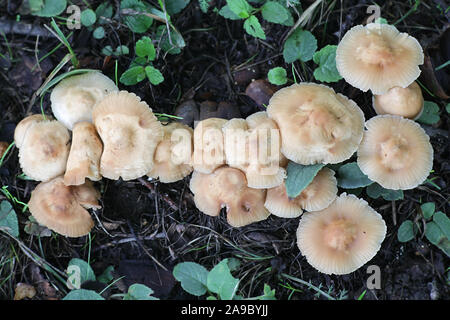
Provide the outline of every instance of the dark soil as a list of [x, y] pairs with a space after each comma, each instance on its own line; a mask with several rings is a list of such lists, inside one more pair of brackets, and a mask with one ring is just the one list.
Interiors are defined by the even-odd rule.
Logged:
[[[265, 283], [275, 290], [277, 299], [326, 299], [314, 289], [281, 276], [286, 274], [308, 282], [336, 298], [356, 299], [366, 290], [367, 266], [345, 276], [329, 276], [320, 273], [310, 266], [300, 254], [295, 242], [298, 219], [286, 219], [270, 216], [267, 220], [241, 228], [231, 228], [224, 217], [214, 218], [204, 215], [195, 208], [188, 177], [176, 183], [163, 184], [142, 179], [127, 182], [104, 179], [95, 185], [102, 191], [102, 209], [94, 212], [96, 225], [90, 236], [73, 239], [55, 235], [47, 237], [32, 236], [23, 231], [30, 213], [15, 205], [19, 220], [21, 245], [0, 232], [0, 282], [0, 298], [13, 299], [16, 283], [23, 282], [36, 286], [38, 292], [34, 299], [62, 298], [67, 287], [52, 274], [36, 265], [40, 263], [24, 253], [23, 245], [63, 273], [70, 259], [76, 257], [89, 261], [98, 276], [110, 265], [114, 266], [115, 278], [126, 276], [103, 295], [124, 292], [129, 285], [137, 282], [147, 284], [160, 299], [192, 299], [171, 276], [172, 268], [181, 261], [194, 261], [210, 269], [222, 259], [236, 256], [241, 262], [241, 268], [232, 274], [241, 280], [239, 294], [248, 297], [261, 295]], [[182, 12], [172, 17], [174, 24], [183, 35], [187, 45], [179, 55], [159, 55], [155, 65], [164, 75], [166, 81], [155, 87], [145, 81], [133, 87], [119, 86], [140, 95], [157, 113], [178, 114], [177, 107], [183, 103], [196, 104], [206, 117], [216, 114], [217, 103], [226, 102], [228, 107], [217, 108], [224, 117], [243, 117], [265, 108], [246, 95], [247, 85], [254, 79], [265, 79], [269, 69], [282, 65], [290, 74], [291, 66], [285, 64], [282, 54], [283, 42], [291, 28], [263, 22], [268, 40], [258, 40], [244, 32], [241, 21], [226, 20], [210, 10], [208, 14], [202, 14], [196, 1], [192, 1]], [[405, 199], [391, 202], [371, 199], [363, 192], [361, 196], [384, 217], [389, 230], [379, 253], [366, 265], [378, 265], [381, 270], [381, 290], [367, 290], [364, 299], [449, 299], [449, 259], [441, 250], [429, 243], [423, 234], [423, 224], [419, 209], [421, 202], [434, 202], [438, 210], [450, 215], [450, 178], [449, 135], [450, 118], [444, 107], [449, 101], [424, 91], [425, 100], [437, 102], [441, 108], [440, 123], [424, 127], [430, 135], [435, 154], [432, 179], [439, 189], [429, 184], [405, 192]], [[64, 48], [57, 49], [35, 69], [36, 58], [50, 52], [60, 42], [53, 37], [41, 37], [5, 31], [0, 39], [0, 141], [12, 142], [15, 125], [28, 114], [41, 112], [39, 102], [32, 99], [34, 93], [67, 52]], [[448, 53], [449, 40], [439, 42], [449, 24], [449, 15], [441, 12], [437, 6], [448, 8], [444, 1], [421, 1], [418, 10], [408, 13], [414, 1], [385, 1], [381, 8], [382, 15], [391, 23], [405, 17], [396, 27], [417, 38], [424, 48], [434, 46], [434, 59], [438, 60]], [[104, 46], [125, 44], [131, 49], [140, 37], [125, 27], [111, 24], [106, 27], [107, 37], [97, 41], [86, 28], [74, 32], [70, 40], [82, 67], [100, 69], [114, 80], [114, 61], [118, 59], [119, 75], [127, 69], [133, 56], [106, 57], [100, 53]], [[364, 23], [368, 16], [366, 9], [372, 1], [326, 1], [306, 27], [318, 40], [318, 47], [336, 43], [352, 25]], [[21, 180], [17, 149], [13, 147], [0, 170], [0, 182], [18, 199], [26, 203], [37, 182]], [[373, 116], [370, 93], [364, 93], [342, 80], [330, 86], [358, 103], [368, 119]], [[414, 240], [402, 244], [397, 239], [397, 228], [406, 219], [416, 220], [421, 228]], [[16, 19], [21, 1], [0, 1], [0, 19], [11, 21]], [[313, 81], [314, 64], [295, 62], [294, 67], [298, 81]], [[39, 28], [48, 25], [50, 20], [21, 14], [20, 22]], [[439, 77], [443, 87], [448, 86], [448, 66]], [[43, 103], [46, 114], [51, 112], [48, 94]], [[226, 1], [212, 1], [212, 7], [222, 8]], [[85, 287], [97, 289], [100, 283], [89, 283]], [[94, 9], [102, 2], [88, 1]], [[424, 85], [431, 89], [432, 84], [421, 78]], [[72, 1], [84, 8], [83, 1]], [[302, 1], [304, 8], [313, 1]], [[273, 88], [266, 88], [266, 92], [273, 93]], [[0, 192], [0, 200], [6, 198]]]

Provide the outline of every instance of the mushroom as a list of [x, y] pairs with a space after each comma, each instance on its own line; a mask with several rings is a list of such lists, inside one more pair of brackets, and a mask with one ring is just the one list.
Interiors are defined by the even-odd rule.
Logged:
[[43, 225], [60, 234], [70, 237], [79, 237], [88, 234], [94, 225], [94, 223], [89, 213], [84, 207], [99, 207], [97, 201], [99, 194], [89, 181], [87, 185], [77, 186], [65, 186], [63, 176], [59, 176], [49, 181], [42, 182], [33, 190], [28, 204], [30, 212], [39, 224]]
[[339, 275], [351, 273], [372, 259], [379, 250], [386, 234], [386, 225], [381, 215], [369, 206], [367, 202], [354, 196], [343, 193], [329, 206], [324, 210], [305, 213], [300, 220], [297, 232], [297, 245], [301, 252], [306, 258], [309, 264], [322, 273]]
[[399, 87], [395, 87], [388, 90], [385, 94], [379, 95], [373, 95], [373, 107], [378, 115], [387, 114], [396, 115], [411, 119], [416, 119], [420, 117], [423, 111], [424, 103], [422, 92], [419, 85], [414, 81], [412, 84], [405, 88]]
[[309, 185], [296, 197], [291, 199], [287, 196], [285, 183], [275, 188], [268, 189], [265, 204], [270, 213], [283, 218], [294, 218], [299, 216], [303, 213], [303, 209], [307, 211], [315, 211], [322, 210], [329, 206], [335, 199], [337, 194], [337, 182], [334, 171], [328, 168], [324, 167], [317, 174]]
[[132, 180], [145, 175], [153, 168], [153, 159], [157, 144], [162, 140], [163, 134], [162, 126], [153, 113], [151, 108], [135, 94], [124, 91], [111, 93], [95, 106], [93, 113], [93, 121], [99, 135], [103, 143], [104, 147], [100, 162], [100, 169], [101, 175], [107, 178], [115, 180], [119, 179], [120, 177], [124, 180]]
[[44, 120], [42, 116], [35, 115], [24, 119], [18, 124], [14, 135], [16, 145], [19, 149], [19, 162], [23, 171], [29, 178], [39, 181], [47, 181], [65, 172], [70, 146], [70, 134], [66, 127], [56, 120]]
[[93, 124], [89, 122], [79, 122], [74, 125], [72, 133], [72, 142], [70, 152], [68, 158], [66, 170], [64, 177], [64, 183], [67, 185], [79, 185], [84, 184], [87, 178], [93, 181], [99, 181], [102, 177], [100, 173], [100, 159], [102, 154], [103, 146], [101, 141]]
[[286, 87], [276, 92], [271, 99], [267, 110], [268, 116], [275, 121], [280, 129], [282, 143], [281, 152], [289, 159], [297, 163], [305, 165], [320, 163], [339, 163], [351, 157], [356, 150], [362, 138], [364, 126], [364, 114], [355, 102], [340, 94], [336, 94], [333, 89], [327, 86], [313, 83], [301, 83]]
[[424, 182], [428, 176], [432, 168], [433, 162], [433, 150], [428, 136], [422, 128], [415, 121], [392, 115], [380, 115], [372, 118], [366, 122], [367, 131], [365, 131], [363, 139], [357, 153], [357, 162], [362, 172], [366, 174], [371, 180], [376, 182], [385, 188], [395, 190], [403, 190], [412, 189]]
[[196, 171], [193, 172], [190, 183], [190, 189], [194, 195], [194, 201], [197, 208], [205, 214], [212, 216], [218, 216], [222, 207], [226, 209], [228, 223], [234, 227], [241, 227], [258, 221], [265, 220], [270, 214], [264, 206], [264, 202], [266, 194], [266, 190], [262, 189], [255, 189], [247, 187], [247, 182], [244, 173], [238, 169], [225, 166], [216, 169], [212, 174], [206, 174]]
[[61, 121], [71, 131], [75, 123], [83, 121], [92, 122], [92, 112], [95, 105], [107, 95], [112, 92], [118, 91], [118, 88], [112, 80], [100, 72], [88, 72], [82, 74], [71, 76], [60, 81], [54, 88], [51, 93], [50, 98], [52, 111], [57, 120]]
[[159, 178], [160, 182], [165, 183], [171, 183], [182, 179], [187, 176], [192, 172], [193, 168], [191, 164], [191, 160], [193, 149], [193, 132], [192, 128], [180, 123], [173, 122], [163, 127], [164, 135], [163, 139], [157, 146], [154, 156], [154, 165], [151, 171], [147, 173], [147, 176], [154, 178]]
[[419, 42], [413, 37], [405, 33], [400, 33], [393, 25], [374, 23], [370, 23], [365, 26], [359, 25], [353, 27], [346, 33], [339, 43], [336, 52], [336, 66], [341, 76], [351, 85], [363, 91], [371, 90], [373, 94], [385, 94], [390, 88], [397, 87], [406, 87], [419, 77], [420, 73], [419, 65], [424, 64], [424, 56], [422, 48]]
[[254, 113], [245, 119], [232, 119], [225, 124], [223, 128], [225, 139], [225, 149], [226, 161], [229, 166], [237, 168], [245, 172], [249, 187], [261, 189], [272, 188], [282, 184], [286, 175], [286, 171], [283, 167], [286, 162], [286, 158], [281, 154], [280, 149], [281, 140], [278, 127], [274, 121], [268, 117], [265, 111]]
[[8, 143], [4, 141], [0, 141], [0, 159], [2, 159], [2, 158], [9, 146], [9, 144]]
[[212, 173], [217, 168], [225, 164], [224, 143], [224, 139], [222, 129], [227, 120], [219, 118], [208, 118], [197, 123], [194, 129], [194, 142], [193, 165], [194, 170], [203, 173]]

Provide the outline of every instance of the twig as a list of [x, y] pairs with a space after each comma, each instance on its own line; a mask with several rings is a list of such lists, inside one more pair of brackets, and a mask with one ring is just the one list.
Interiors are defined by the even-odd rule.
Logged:
[[[170, 206], [170, 208], [176, 211], [178, 210], [178, 207], [175, 202], [171, 199], [165, 194], [162, 194], [161, 196], [164, 201]], [[138, 181], [144, 186], [150, 190], [153, 194], [157, 192], [156, 191], [153, 185], [144, 179], [143, 178], [139, 178]]]
[[39, 36], [45, 38], [54, 37], [54, 35], [42, 27], [15, 21], [16, 20], [8, 20], [2, 19], [0, 22], [0, 33], [11, 34], [15, 34], [31, 36]]

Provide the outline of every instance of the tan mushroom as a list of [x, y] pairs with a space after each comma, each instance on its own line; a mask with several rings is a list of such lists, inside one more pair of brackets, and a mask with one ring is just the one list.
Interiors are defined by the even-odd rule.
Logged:
[[414, 121], [397, 116], [389, 115], [380, 115], [372, 118], [366, 122], [366, 130], [357, 154], [357, 162], [362, 172], [366, 174], [371, 180], [377, 182], [386, 189], [400, 190], [412, 189], [424, 182], [428, 176], [432, 168], [433, 162], [433, 149], [429, 140], [429, 137], [421, 127]]
[[59, 121], [53, 120], [44, 120], [40, 117], [31, 116], [33, 118], [26, 118], [20, 122], [16, 128], [15, 137], [16, 144], [19, 148], [19, 162], [23, 171], [29, 178], [39, 181], [47, 181], [64, 173], [65, 171], [70, 148], [70, 132]]
[[241, 227], [258, 221], [265, 220], [270, 214], [264, 206], [264, 201], [267, 192], [263, 189], [255, 189], [247, 187], [247, 183], [244, 172], [237, 169], [224, 166], [217, 169], [212, 174], [204, 174], [197, 171], [193, 172], [190, 183], [190, 189], [194, 195], [194, 201], [198, 209], [204, 213], [211, 216], [218, 216], [222, 207], [226, 209], [228, 223], [234, 227]]
[[94, 223], [89, 213], [83, 206], [88, 207], [99, 207], [95, 200], [98, 196], [98, 192], [91, 186], [65, 186], [63, 176], [59, 176], [49, 181], [40, 183], [32, 192], [28, 205], [31, 213], [37, 222], [60, 234], [70, 237], [80, 237], [88, 234], [94, 225]]
[[322, 85], [311, 83], [301, 83], [286, 87], [276, 92], [271, 99], [267, 110], [268, 116], [275, 121], [280, 129], [282, 143], [281, 152], [289, 159], [297, 163], [308, 165], [318, 163], [339, 163], [351, 157], [356, 150], [362, 138], [364, 126], [364, 114], [355, 102], [340, 94], [336, 94], [332, 88]]
[[338, 45], [336, 53], [336, 66], [341, 76], [351, 85], [363, 91], [371, 90], [373, 94], [383, 94], [393, 87], [406, 87], [419, 77], [420, 73], [419, 65], [423, 64], [424, 60], [424, 56], [422, 48], [419, 42], [413, 37], [405, 33], [400, 33], [395, 26], [386, 24], [370, 23], [365, 26], [359, 25], [355, 26], [348, 31], [341, 40]]
[[75, 123], [85, 121], [92, 122], [92, 112], [95, 105], [107, 95], [112, 92], [118, 91], [118, 88], [112, 80], [100, 72], [88, 72], [82, 74], [71, 76], [60, 81], [52, 90], [50, 98], [52, 111], [56, 118], [65, 125], [71, 131]]
[[4, 141], [0, 141], [0, 159], [2, 159], [2, 158], [9, 146], [9, 144], [8, 143]]
[[29, 116], [28, 116], [21, 120], [17, 125], [14, 132], [14, 141], [17, 148], [21, 147], [26, 135], [29, 128], [34, 124], [40, 122], [52, 120], [54, 118], [48, 115], [38, 114], [34, 114]]
[[369, 206], [367, 202], [354, 196], [343, 193], [326, 209], [303, 214], [297, 230], [297, 244], [300, 251], [306, 258], [309, 264], [322, 273], [342, 275], [355, 271], [373, 258], [379, 250], [386, 234], [386, 225], [381, 215]]
[[163, 139], [157, 146], [154, 156], [154, 165], [151, 171], [146, 175], [152, 178], [158, 178], [163, 183], [171, 183], [182, 179], [190, 174], [194, 170], [191, 164], [191, 160], [193, 149], [193, 129], [183, 124], [174, 122], [163, 127], [164, 135]]
[[101, 157], [100, 166], [101, 176], [115, 180], [119, 179], [120, 177], [124, 180], [132, 180], [145, 175], [153, 168], [153, 157], [157, 144], [162, 140], [163, 134], [162, 126], [153, 113], [151, 108], [135, 94], [124, 91], [111, 93], [95, 106], [93, 113], [93, 121], [99, 135], [104, 145], [104, 149]]
[[424, 105], [424, 101], [421, 89], [417, 82], [414, 82], [406, 88], [399, 87], [395, 87], [388, 90], [385, 94], [373, 96], [373, 107], [378, 115], [387, 114], [396, 115], [411, 119], [416, 119], [420, 117], [422, 113]]
[[100, 160], [103, 149], [102, 143], [93, 124], [89, 122], [79, 122], [74, 125], [72, 133], [72, 140], [71, 147], [67, 163], [66, 171], [64, 177], [64, 181], [66, 185], [79, 185], [84, 184], [87, 178], [93, 181], [99, 181], [102, 177], [100, 173]]

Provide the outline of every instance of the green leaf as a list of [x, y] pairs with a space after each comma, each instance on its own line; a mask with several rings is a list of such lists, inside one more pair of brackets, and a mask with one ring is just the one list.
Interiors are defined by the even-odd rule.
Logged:
[[449, 102], [446, 106], [446, 111], [449, 115], [450, 113], [450, 104]]
[[87, 27], [92, 26], [96, 21], [96, 16], [95, 12], [91, 9], [86, 9], [81, 12], [80, 20], [81, 24]]
[[114, 53], [116, 56], [125, 55], [129, 54], [129, 49], [128, 47], [124, 45], [119, 45], [121, 46], [118, 46], [114, 52]]
[[163, 82], [164, 80], [164, 78], [160, 71], [152, 66], [146, 66], [145, 68], [145, 72], [149, 80], [153, 85], [157, 85]]
[[[125, 24], [134, 32], [137, 33], [143, 33], [147, 31], [152, 24], [153, 19], [143, 14], [133, 14], [125, 16], [124, 17]], [[145, 13], [149, 11], [149, 6], [143, 2], [138, 0], [121, 0], [120, 10], [129, 9], [139, 12]]]
[[282, 85], [286, 83], [287, 83], [287, 73], [285, 69], [281, 67], [277, 67], [270, 69], [268, 73], [268, 79], [270, 83], [277, 85]]
[[254, 9], [253, 8], [246, 0], [227, 0], [227, 4], [230, 10], [238, 16], [244, 19], [248, 18], [250, 16], [250, 12]]
[[439, 111], [439, 107], [436, 103], [429, 101], [424, 101], [424, 105], [422, 114], [421, 115], [417, 120], [418, 122], [430, 125], [435, 124], [440, 121]]
[[445, 236], [441, 229], [436, 222], [432, 221], [426, 224], [425, 236], [431, 243], [435, 245], [439, 248], [449, 257], [450, 257], [450, 243], [449, 239]]
[[105, 284], [109, 284], [114, 278], [113, 274], [114, 270], [114, 266], [110, 265], [104, 270], [102, 274], [97, 277], [97, 281], [101, 282]]
[[190, 0], [165, 0], [165, 5], [167, 13], [170, 15], [176, 14], [180, 12], [189, 4]]
[[105, 1], [105, 2], [99, 5], [95, 11], [95, 13], [99, 20], [99, 23], [102, 24], [106, 23], [106, 21], [100, 18], [102, 17], [110, 19], [113, 15], [113, 6], [107, 1]]
[[262, 17], [267, 21], [269, 22], [281, 24], [286, 21], [289, 17], [289, 10], [285, 7], [279, 3], [274, 1], [267, 1], [261, 8]]
[[445, 213], [439, 211], [435, 213], [433, 217], [433, 221], [437, 224], [442, 231], [442, 232], [447, 239], [450, 239], [450, 220]]
[[226, 259], [228, 260], [228, 266], [230, 270], [231, 271], [235, 271], [239, 269], [241, 265], [241, 262], [237, 259], [235, 258]]
[[135, 46], [136, 55], [140, 57], [147, 57], [149, 61], [153, 61], [155, 59], [156, 55], [156, 51], [151, 39], [149, 37], [145, 36], [140, 39], [140, 40], [136, 42], [136, 48]]
[[93, 33], [93, 37], [96, 39], [101, 39], [105, 37], [105, 29], [101, 26], [100, 26], [96, 28]]
[[80, 289], [76, 289], [78, 290], [73, 290], [68, 293], [62, 300], [105, 300], [103, 297], [96, 292], [92, 290]]
[[123, 300], [159, 300], [158, 298], [151, 296], [154, 292], [153, 290], [146, 286], [142, 284], [132, 284], [128, 289], [128, 293], [124, 296]]
[[228, 259], [224, 259], [218, 264], [208, 273], [207, 280], [207, 286], [210, 291], [214, 293], [218, 294], [221, 300], [232, 300], [236, 293], [239, 283], [239, 279], [234, 278], [231, 274], [230, 270], [228, 266]]
[[275, 295], [275, 289], [271, 289], [271, 288], [268, 284], [264, 284], [264, 293], [263, 295], [258, 297], [258, 300], [276, 300]]
[[265, 40], [267, 38], [266, 37], [265, 33], [260, 24], [259, 21], [256, 16], [253, 15], [251, 16], [245, 20], [244, 25], [244, 29], [245, 29], [247, 33], [255, 37]]
[[348, 163], [341, 166], [338, 170], [337, 184], [340, 187], [348, 189], [352, 189], [367, 186], [373, 183], [360, 169], [356, 162], [351, 162], [353, 163]]
[[198, 0], [199, 6], [201, 10], [203, 13], [207, 13], [208, 10], [210, 5], [211, 0]]
[[189, 293], [196, 296], [200, 296], [206, 293], [207, 289], [207, 283], [208, 271], [202, 266], [196, 263], [192, 262], [183, 262], [176, 265], [173, 270], [173, 275], [175, 279], [181, 282], [181, 285], [184, 290]]
[[19, 232], [18, 221], [17, 216], [12, 206], [8, 201], [4, 200], [0, 203], [0, 228], [4, 229], [10, 234], [15, 237], [19, 237]]
[[292, 33], [286, 41], [284, 46], [283, 53], [284, 58], [286, 63], [291, 63], [299, 59], [300, 60], [305, 62], [311, 60], [314, 54], [317, 49], [317, 40], [311, 32], [303, 30], [299, 28]]
[[366, 192], [368, 196], [374, 199], [378, 199], [380, 196], [385, 200], [389, 201], [400, 200], [404, 198], [404, 195], [402, 190], [395, 190], [387, 189], [383, 187], [377, 183], [373, 183], [368, 186], [367, 187]]
[[327, 45], [319, 51], [314, 54], [313, 59], [314, 62], [319, 65], [314, 71], [314, 76], [316, 80], [324, 82], [337, 82], [342, 78], [338, 71], [336, 67], [336, 53], [337, 45]]
[[67, 1], [65, 0], [45, 0], [43, 1], [43, 5], [41, 8], [41, 1], [40, 1], [32, 6], [35, 8], [39, 7], [42, 9], [35, 11], [30, 12], [34, 15], [42, 17], [52, 17], [56, 16], [60, 14], [65, 10], [67, 5]]
[[220, 15], [227, 19], [234, 20], [239, 20], [243, 19], [232, 11], [231, 10], [228, 5], [226, 5], [220, 9], [219, 14]]
[[141, 81], [145, 78], [146, 75], [145, 70], [143, 66], [136, 66], [130, 68], [123, 73], [120, 78], [120, 82], [125, 85], [134, 85]]
[[79, 289], [81, 284], [87, 281], [95, 281], [96, 277], [93, 270], [87, 262], [81, 259], [73, 258], [69, 262], [66, 272], [68, 275], [68, 282], [71, 284], [73, 288]]
[[170, 40], [167, 29], [165, 25], [162, 25], [157, 28], [157, 39], [160, 41], [159, 44], [162, 50], [170, 54], [179, 54], [182, 48], [184, 48], [186, 44], [181, 34], [178, 32], [171, 30], [170, 33]]
[[415, 228], [414, 223], [410, 220], [405, 220], [400, 226], [398, 230], [397, 237], [400, 242], [407, 242], [413, 239], [414, 239], [415, 233]]
[[44, 0], [30, 0], [28, 1], [29, 3], [30, 10], [33, 14], [33, 12], [40, 11], [44, 6]]
[[312, 181], [317, 174], [324, 166], [324, 164], [304, 165], [289, 161], [287, 168], [287, 177], [285, 181], [286, 190], [288, 197], [293, 198], [297, 197]]
[[435, 212], [435, 203], [433, 202], [428, 202], [421, 205], [421, 211], [424, 218], [428, 220], [432, 218], [432, 217]]

